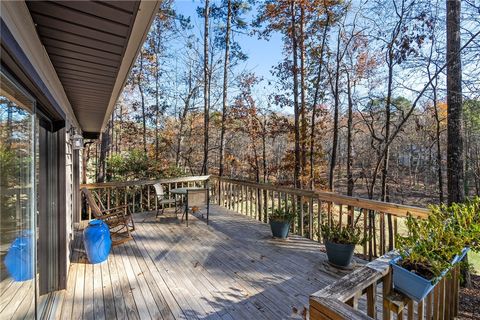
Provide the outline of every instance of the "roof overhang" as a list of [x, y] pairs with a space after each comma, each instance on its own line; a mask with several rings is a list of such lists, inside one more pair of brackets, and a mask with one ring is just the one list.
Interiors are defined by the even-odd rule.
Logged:
[[99, 2], [81, 1], [33, 1], [26, 3], [30, 12], [39, 37], [61, 82], [74, 114], [84, 134], [93, 137], [103, 131], [112, 113], [140, 49], [144, 42], [152, 22], [158, 10], [159, 1], [147, 1], [103, 1]]

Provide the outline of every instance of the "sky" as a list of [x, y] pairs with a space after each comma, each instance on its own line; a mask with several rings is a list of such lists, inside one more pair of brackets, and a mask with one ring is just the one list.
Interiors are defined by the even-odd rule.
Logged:
[[[243, 50], [249, 58], [245, 63], [239, 66], [239, 68], [254, 72], [258, 75], [266, 79], [272, 78], [270, 72], [272, 66], [277, 64], [282, 59], [282, 40], [280, 34], [274, 34], [270, 40], [259, 40], [256, 36], [240, 35], [235, 35], [236, 39], [240, 44]], [[177, 12], [191, 18], [197, 34], [203, 34], [203, 18], [199, 17], [196, 12], [196, 8], [199, 6], [203, 6], [203, 1], [195, 0], [176, 0], [174, 6]], [[253, 19], [257, 12], [252, 10], [249, 22]]]

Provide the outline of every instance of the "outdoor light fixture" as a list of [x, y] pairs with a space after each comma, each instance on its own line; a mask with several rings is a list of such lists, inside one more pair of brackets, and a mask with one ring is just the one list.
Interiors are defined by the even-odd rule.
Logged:
[[77, 133], [75, 133], [72, 137], [71, 139], [73, 148], [73, 150], [79, 150], [83, 149], [83, 136]]

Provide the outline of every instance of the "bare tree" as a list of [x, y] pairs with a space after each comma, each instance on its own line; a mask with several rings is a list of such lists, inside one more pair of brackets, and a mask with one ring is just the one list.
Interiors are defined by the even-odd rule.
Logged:
[[463, 119], [462, 96], [462, 77], [461, 56], [459, 53], [461, 44], [460, 33], [460, 23], [461, 1], [457, 0], [446, 1], [447, 17], [447, 105], [448, 109], [447, 124], [447, 134], [448, 138], [447, 151], [447, 173], [448, 203], [463, 202], [465, 198], [464, 185], [464, 175], [463, 150], [464, 140]]
[[227, 9], [227, 22], [225, 34], [225, 45], [224, 66], [223, 83], [222, 106], [222, 118], [221, 122], [220, 143], [219, 158], [220, 156], [219, 165], [219, 175], [223, 177], [224, 169], [224, 154], [225, 132], [225, 125], [227, 113], [228, 83], [228, 75], [230, 47], [231, 17], [232, 19], [232, 0], [228, 0]]
[[139, 70], [137, 74], [137, 85], [140, 92], [141, 102], [141, 110], [143, 134], [142, 133], [143, 141], [143, 147], [145, 155], [147, 155], [146, 126], [146, 118], [145, 97], [144, 89], [143, 68], [143, 50], [141, 50], [140, 53], [139, 59], [140, 61]]
[[[464, 140], [462, 90], [462, 71], [460, 50], [461, 46], [460, 28], [461, 0], [446, 0], [447, 51], [446, 55], [447, 59], [447, 156], [447, 177], [448, 203], [459, 203], [465, 201], [464, 160]], [[463, 268], [462, 273], [466, 287], [471, 287], [471, 277], [468, 268]], [[468, 261], [467, 256], [464, 260]]]
[[317, 74], [315, 80], [315, 88], [313, 101], [312, 108], [311, 123], [310, 136], [310, 189], [314, 189], [314, 173], [315, 163], [314, 155], [315, 143], [315, 125], [317, 113], [318, 106], [320, 98], [320, 85], [323, 72], [324, 62], [324, 52], [326, 44], [327, 35], [330, 25], [330, 14], [331, 13], [327, 12], [327, 17], [325, 25], [323, 30], [322, 41], [320, 47], [318, 69]]
[[209, 123], [210, 93], [209, 83], [210, 81], [209, 58], [209, 0], [205, 0], [204, 17], [204, 142], [203, 151], [204, 155], [202, 169], [202, 174], [208, 174], [208, 166], [209, 144]]
[[294, 110], [294, 125], [295, 145], [294, 150], [295, 154], [294, 173], [294, 183], [296, 188], [301, 188], [300, 176], [301, 166], [300, 134], [300, 113], [298, 99], [298, 89], [299, 85], [298, 80], [298, 49], [296, 29], [296, 5], [295, 0], [290, 0], [291, 28], [292, 55], [293, 61], [293, 68], [292, 72], [293, 76], [293, 88]]

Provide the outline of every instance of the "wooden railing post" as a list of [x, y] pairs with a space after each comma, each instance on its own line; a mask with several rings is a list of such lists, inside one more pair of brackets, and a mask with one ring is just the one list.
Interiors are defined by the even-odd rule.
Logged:
[[310, 198], [309, 203], [309, 208], [308, 212], [309, 218], [309, 239], [314, 239], [314, 234], [313, 236], [314, 230], [314, 225], [313, 227], [314, 222], [314, 218], [313, 203], [313, 198]]
[[[397, 255], [393, 253], [389, 253], [384, 256], [358, 269], [310, 296], [310, 320], [331, 319], [331, 315], [340, 315], [334, 319], [376, 319], [377, 313], [376, 305], [377, 291], [377, 286], [380, 280], [387, 287], [383, 289], [388, 292], [389, 288], [391, 267], [390, 260]], [[357, 310], [359, 297], [365, 292], [366, 294], [366, 310]], [[314, 315], [321, 315], [312, 317], [312, 310]]]
[[151, 211], [150, 200], [150, 185], [146, 185], [147, 189], [147, 210], [150, 211]]
[[383, 300], [383, 320], [390, 320], [391, 318], [391, 313], [390, 308], [388, 304], [388, 302], [385, 298], [390, 295], [390, 294], [392, 290], [392, 273], [391, 268], [386, 275], [384, 277], [382, 281], [382, 290], [384, 299]]
[[262, 189], [258, 188], [257, 189], [257, 206], [258, 210], [257, 217], [258, 221], [263, 221], [263, 216], [262, 199]]
[[264, 216], [263, 222], [266, 223], [267, 223], [268, 211], [268, 190], [264, 189], [262, 191], [263, 193], [263, 197], [264, 211], [263, 218]]
[[299, 233], [303, 238], [304, 234], [304, 212], [303, 197], [301, 196], [299, 196], [298, 201], [300, 207], [299, 224]]
[[376, 301], [377, 293], [377, 283], [375, 282], [373, 283], [367, 287], [366, 291], [367, 297], [367, 315], [373, 318], [374, 319], [376, 319], [377, 312], [376, 309], [376, 305], [377, 299]]

